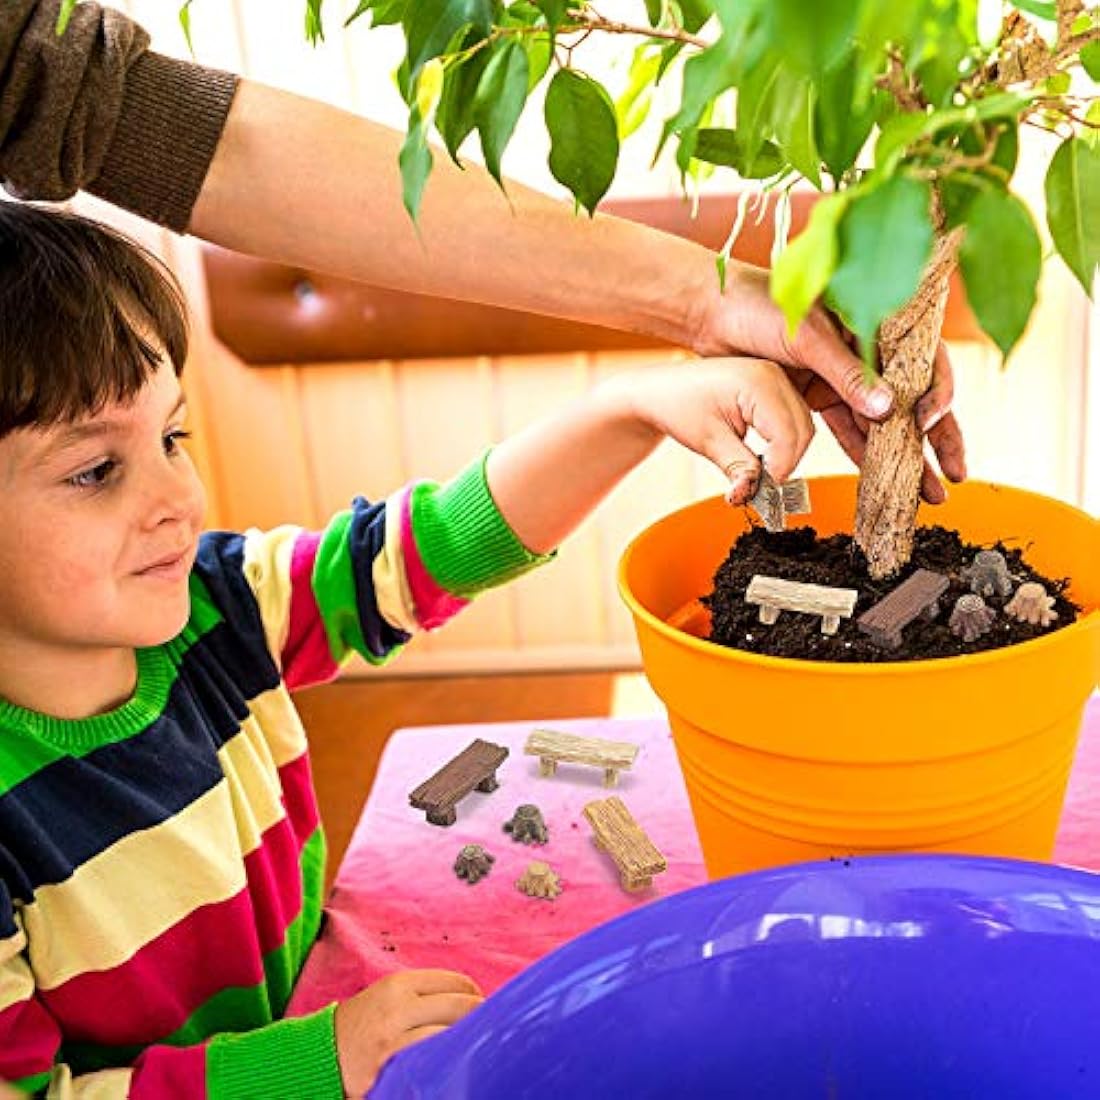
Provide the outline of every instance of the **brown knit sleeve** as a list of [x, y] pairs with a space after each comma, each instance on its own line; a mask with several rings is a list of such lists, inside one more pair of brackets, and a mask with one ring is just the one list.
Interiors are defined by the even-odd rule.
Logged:
[[57, 201], [84, 188], [115, 204], [180, 232], [185, 230], [222, 131], [237, 84], [233, 75], [148, 52], [148, 33], [120, 13], [93, 3], [79, 3], [63, 36], [55, 34], [60, 0], [1, 0], [0, 5], [0, 183], [17, 198]]

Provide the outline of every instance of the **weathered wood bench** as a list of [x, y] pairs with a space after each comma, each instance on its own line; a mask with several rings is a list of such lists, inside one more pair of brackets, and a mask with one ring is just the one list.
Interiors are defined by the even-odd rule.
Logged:
[[584, 806], [583, 812], [592, 827], [597, 847], [611, 855], [618, 866], [623, 887], [631, 892], [650, 886], [653, 876], [667, 870], [667, 862], [638, 824], [620, 798], [613, 796], [607, 799], [594, 801]]
[[854, 590], [798, 582], [757, 574], [750, 581], [745, 598], [747, 602], [759, 605], [759, 621], [767, 625], [775, 624], [781, 609], [822, 616], [821, 631], [827, 635], [836, 634], [841, 617], [850, 617], [858, 599], [858, 591]]
[[771, 532], [786, 530], [787, 515], [808, 514], [811, 510], [808, 485], [803, 479], [796, 479], [779, 486], [766, 470], [762, 468], [756, 493], [749, 503], [759, 514], [767, 530]]
[[473, 790], [489, 793], [497, 789], [496, 770], [509, 754], [508, 748], [478, 738], [409, 794], [409, 800], [412, 807], [426, 811], [426, 818], [429, 823], [441, 826], [451, 826], [456, 820], [455, 804]]
[[597, 738], [587, 738], [539, 728], [530, 734], [524, 748], [524, 754], [539, 757], [541, 776], [554, 776], [558, 763], [577, 763], [604, 769], [604, 785], [610, 787], [616, 784], [619, 770], [630, 769], [640, 749], [637, 744]]
[[924, 569], [919, 569], [860, 616], [857, 622], [858, 628], [869, 636], [873, 643], [884, 648], [894, 649], [902, 644], [902, 629], [917, 618], [934, 619], [940, 610], [939, 600], [949, 587], [949, 580], [946, 575]]

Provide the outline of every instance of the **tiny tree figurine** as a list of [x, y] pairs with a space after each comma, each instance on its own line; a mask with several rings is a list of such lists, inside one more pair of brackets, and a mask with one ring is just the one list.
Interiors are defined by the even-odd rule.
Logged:
[[[898, 396], [890, 418], [871, 426], [861, 475], [854, 534], [875, 579], [894, 575], [911, 557], [923, 457], [913, 407], [930, 386], [950, 273], [959, 265], [977, 321], [1006, 356], [1021, 336], [1035, 302], [1043, 248], [1030, 212], [1009, 189], [1023, 123], [1050, 130], [1062, 139], [1046, 176], [1047, 221], [1054, 245], [1088, 293], [1100, 258], [1100, 104], [1084, 76], [1100, 79], [1100, 7], [1077, 0], [737, 0], [643, 0], [634, 19], [612, 20], [583, 0], [360, 0], [350, 18], [402, 26], [406, 47], [397, 82], [409, 108], [407, 136], [400, 156], [406, 206], [415, 219], [434, 158], [427, 139], [434, 128], [456, 162], [466, 138], [477, 131], [488, 170], [499, 182], [502, 156], [529, 96], [544, 81], [550, 171], [591, 214], [615, 178], [621, 139], [638, 126], [657, 82], [682, 65], [682, 98], [659, 143], [675, 140], [678, 165], [686, 176], [714, 165], [730, 167], [778, 196], [772, 290], [793, 332], [820, 297], [857, 338], [868, 370], [879, 368]], [[616, 104], [602, 85], [574, 64], [574, 46], [592, 34], [609, 36], [633, 52], [628, 88]], [[815, 204], [806, 230], [786, 246], [791, 187], [801, 180], [828, 194]], [[323, 0], [306, 0], [306, 33], [321, 36]], [[722, 279], [746, 203], [717, 262]]]

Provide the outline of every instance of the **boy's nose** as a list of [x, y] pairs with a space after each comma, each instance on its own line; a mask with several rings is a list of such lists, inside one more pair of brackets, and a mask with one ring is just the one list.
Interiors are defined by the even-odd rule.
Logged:
[[167, 522], [178, 522], [188, 520], [201, 510], [202, 490], [197, 478], [189, 468], [170, 468], [148, 478], [143, 496], [141, 518], [142, 525], [149, 530]]

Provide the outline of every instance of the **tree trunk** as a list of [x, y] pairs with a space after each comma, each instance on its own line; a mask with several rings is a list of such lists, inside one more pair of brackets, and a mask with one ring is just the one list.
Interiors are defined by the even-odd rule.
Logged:
[[956, 263], [960, 234], [954, 232], [937, 236], [932, 258], [915, 296], [900, 311], [883, 323], [878, 341], [881, 370], [897, 396], [894, 411], [886, 421], [871, 425], [858, 489], [855, 540], [865, 554], [871, 576], [877, 580], [897, 574], [911, 559], [923, 464], [923, 438], [916, 425], [912, 409], [931, 384], [934, 355], [940, 339], [950, 274]]

